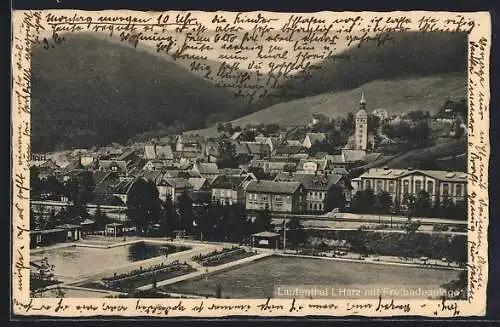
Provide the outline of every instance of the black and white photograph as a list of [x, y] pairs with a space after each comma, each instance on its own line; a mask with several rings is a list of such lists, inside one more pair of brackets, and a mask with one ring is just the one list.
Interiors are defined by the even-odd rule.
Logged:
[[[487, 168], [489, 149], [478, 116], [484, 114], [487, 123], [489, 94], [480, 74], [487, 74], [488, 38], [470, 37], [489, 17], [452, 13], [447, 16], [421, 13], [312, 13], [304, 14], [259, 12], [145, 12], [46, 10], [19, 13], [18, 22], [32, 40], [19, 46], [29, 53], [29, 75], [19, 73], [18, 87], [28, 75], [29, 94], [15, 98], [22, 114], [29, 105], [29, 122], [19, 121], [19, 131], [30, 135], [28, 146], [13, 153], [14, 163], [24, 164], [26, 173], [14, 175], [20, 195], [26, 182], [29, 205], [23, 213], [26, 250], [26, 291], [32, 299], [98, 299], [95, 310], [118, 299], [166, 299], [175, 304], [191, 300], [218, 301], [245, 313], [244, 299], [262, 300], [255, 310], [270, 314], [274, 303], [294, 300], [288, 312], [315, 309], [311, 305], [294, 308], [295, 301], [314, 301], [323, 314], [335, 315], [336, 302], [342, 314], [376, 314], [388, 315], [411, 314], [419, 302], [444, 306], [433, 315], [460, 315], [457, 303], [466, 303], [485, 290], [471, 294], [471, 285], [488, 279], [470, 261], [488, 262], [481, 252], [471, 259], [470, 242], [483, 252], [484, 233], [475, 235], [487, 224]], [[86, 308], [73, 308], [74, 314], [93, 314]], [[131, 309], [151, 313], [137, 301]], [[197, 314], [187, 306], [183, 315]], [[479, 190], [486, 185], [486, 201]], [[480, 137], [484, 144], [472, 146]]]

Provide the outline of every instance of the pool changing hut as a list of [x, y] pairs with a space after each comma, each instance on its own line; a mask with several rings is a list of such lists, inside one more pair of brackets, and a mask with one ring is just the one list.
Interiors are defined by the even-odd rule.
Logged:
[[72, 242], [73, 241], [77, 241], [81, 239], [82, 235], [82, 227], [78, 225], [68, 224], [64, 224], [62, 225], [56, 226], [57, 229], [61, 229], [65, 231], [66, 231], [66, 241]]
[[265, 231], [258, 233], [252, 234], [252, 247], [274, 248], [278, 249], [278, 246], [280, 238], [280, 234]]
[[111, 236], [118, 237], [123, 236], [123, 224], [117, 223], [111, 223], [106, 225], [105, 234], [107, 236]]

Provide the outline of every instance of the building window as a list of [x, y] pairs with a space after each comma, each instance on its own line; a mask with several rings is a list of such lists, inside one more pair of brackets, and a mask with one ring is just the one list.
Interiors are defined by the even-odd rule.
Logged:
[[314, 210], [317, 210], [317, 204], [314, 204]]
[[455, 195], [458, 196], [462, 196], [462, 186], [459, 184], [458, 183], [455, 187]]
[[389, 191], [390, 193], [394, 193], [394, 181], [389, 181]]
[[416, 180], [415, 183], [415, 193], [421, 192], [420, 191], [422, 188], [422, 182], [420, 180]]
[[434, 190], [433, 189], [433, 183], [432, 181], [428, 181], [427, 184], [427, 193], [428, 191], [429, 195], [432, 195]]
[[443, 195], [449, 195], [449, 184], [445, 183], [443, 185]]
[[404, 180], [403, 183], [403, 194], [409, 194], [409, 182], [408, 180]]
[[309, 209], [313, 210], [312, 209], [312, 203], [309, 203]]
[[371, 187], [370, 183], [371, 185], [370, 180], [366, 180], [365, 184], [366, 182], [366, 189], [370, 189]]
[[381, 182], [380, 180], [376, 182], [376, 189], [377, 191], [381, 191], [382, 189], [382, 180]]

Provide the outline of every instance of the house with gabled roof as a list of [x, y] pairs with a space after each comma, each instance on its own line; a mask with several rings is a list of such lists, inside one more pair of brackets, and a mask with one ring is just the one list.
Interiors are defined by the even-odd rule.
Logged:
[[102, 171], [115, 172], [125, 174], [127, 174], [128, 171], [127, 162], [123, 160], [99, 160], [99, 165], [98, 169]]
[[271, 212], [290, 213], [299, 213], [304, 210], [306, 197], [304, 185], [299, 182], [256, 180], [258, 181], [251, 181], [246, 187], [245, 206], [246, 210], [253, 211], [257, 211], [270, 210]]
[[173, 202], [177, 202], [179, 197], [184, 193], [190, 194], [193, 189], [193, 185], [189, 183], [187, 179], [182, 178], [178, 178], [164, 177], [160, 183], [157, 186], [159, 190], [159, 196], [161, 200], [165, 201], [168, 196]]
[[153, 160], [170, 162], [174, 160], [174, 156], [170, 145], [165, 145], [149, 144], [144, 146], [144, 159], [149, 160]]
[[222, 204], [226, 204], [243, 203], [245, 200], [245, 190], [246, 182], [251, 181], [257, 179], [252, 175], [239, 176], [237, 175], [220, 175], [211, 183], [212, 195], [212, 202], [218, 202]]
[[326, 208], [326, 201], [328, 192], [333, 185], [337, 185], [342, 190], [347, 201], [350, 201], [351, 190], [351, 186], [346, 176], [342, 175], [329, 174], [325, 172], [324, 174], [315, 174], [293, 173], [284, 172], [277, 175], [274, 180], [277, 181], [293, 181], [302, 183], [304, 186], [306, 194], [306, 211], [313, 212], [325, 212]]
[[326, 134], [324, 133], [307, 133], [302, 143], [302, 146], [308, 149], [317, 142], [322, 142], [326, 140]]
[[209, 162], [197, 162], [193, 164], [193, 166], [192, 170], [198, 173], [203, 177], [210, 179], [217, 177], [219, 173], [219, 169], [217, 163]]

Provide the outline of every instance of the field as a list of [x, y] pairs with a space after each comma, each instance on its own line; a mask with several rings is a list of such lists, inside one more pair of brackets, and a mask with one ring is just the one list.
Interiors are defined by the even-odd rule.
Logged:
[[227, 271], [192, 280], [188, 280], [167, 286], [162, 290], [171, 292], [209, 296], [214, 296], [217, 284], [220, 284], [223, 298], [259, 298], [274, 297], [274, 287], [280, 285], [322, 285], [332, 287], [360, 288], [393, 287], [417, 287], [437, 289], [442, 284], [457, 278], [457, 271], [382, 265], [363, 263], [357, 263], [315, 259], [283, 257], [273, 256]]

